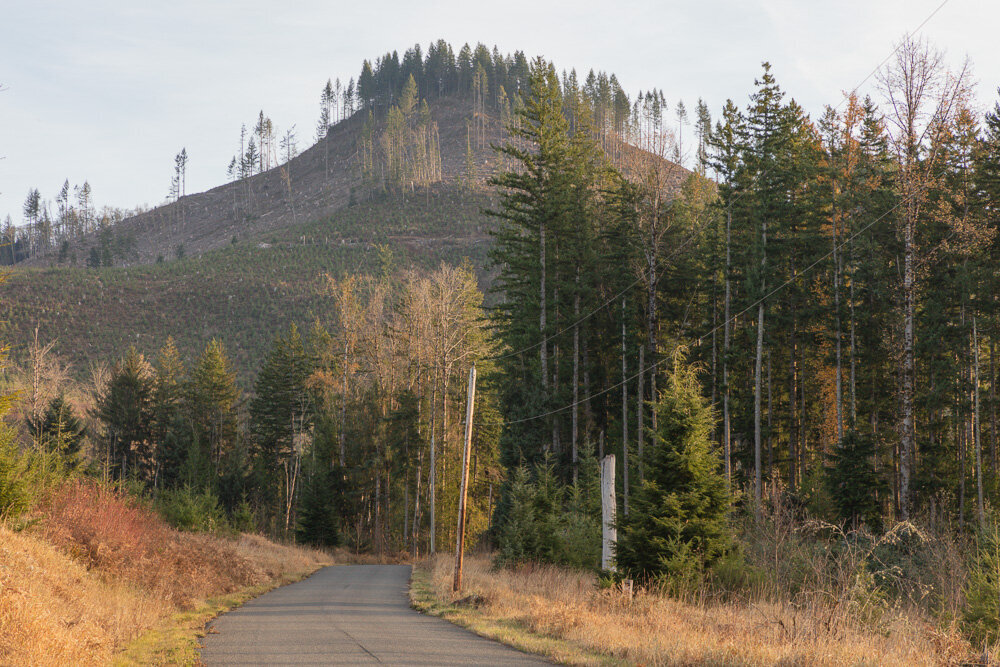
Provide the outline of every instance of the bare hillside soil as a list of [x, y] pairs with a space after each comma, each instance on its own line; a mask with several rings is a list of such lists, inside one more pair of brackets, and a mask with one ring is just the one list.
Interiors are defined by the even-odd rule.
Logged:
[[[180, 245], [188, 256], [227, 246], [234, 239], [247, 239], [327, 217], [351, 204], [353, 188], [357, 199], [364, 198], [357, 162], [357, 149], [367, 112], [359, 112], [331, 128], [326, 138], [308, 148], [285, 165], [272, 168], [243, 181], [227, 183], [204, 192], [189, 195], [124, 221], [113, 229], [116, 236], [127, 237], [133, 242], [136, 255], [127, 262], [132, 265], [152, 263], [159, 257], [172, 259]], [[431, 115], [439, 127], [443, 178], [444, 183], [456, 183], [464, 179], [466, 172], [466, 119], [472, 116], [470, 103], [445, 97], [430, 105]], [[481, 174], [488, 173], [495, 159], [490, 148], [475, 151], [474, 168]], [[74, 246], [78, 263], [84, 262], [90, 249], [98, 242], [94, 235]], [[55, 266], [56, 253], [26, 261], [25, 266]], [[499, 133], [495, 127], [489, 135], [490, 143], [499, 140]], [[225, 173], [225, 165], [219, 165], [220, 181]]]

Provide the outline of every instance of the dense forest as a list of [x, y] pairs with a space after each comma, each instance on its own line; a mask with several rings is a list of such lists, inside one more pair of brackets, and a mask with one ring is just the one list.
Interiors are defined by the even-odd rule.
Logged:
[[[198, 360], [186, 365], [171, 344], [149, 357], [133, 347], [85, 386], [87, 413], [65, 400], [59, 363], [37, 339], [11, 378], [21, 391], [15, 410], [25, 453], [4, 449], [0, 485], [17, 485], [19, 470], [69, 466], [143, 487], [176, 521], [233, 521], [320, 544], [423, 553], [447, 548], [454, 535], [465, 375], [474, 363], [481, 377], [473, 434], [470, 532], [498, 548], [501, 562], [551, 561], [596, 568], [601, 554], [597, 461], [614, 453], [619, 481], [619, 566], [627, 573], [683, 589], [753, 548], [739, 541], [738, 520], [762, 522], [780, 507], [801, 523], [820, 518], [855, 536], [888, 534], [903, 525], [950, 532], [963, 545], [995, 524], [994, 506], [1000, 493], [998, 403], [997, 209], [1000, 204], [1000, 104], [979, 115], [968, 70], [951, 71], [929, 43], [905, 38], [878, 76], [877, 93], [862, 98], [852, 91], [814, 120], [783, 90], [766, 62], [745, 105], [730, 100], [715, 118], [698, 103], [691, 149], [682, 144], [687, 112], [679, 103], [672, 116], [660, 90], [627, 97], [613, 76], [562, 74], [546, 61], [464, 47], [457, 55], [443, 42], [365, 63], [357, 82], [324, 88], [319, 129], [359, 109], [370, 118], [359, 149], [359, 176], [370, 188], [409, 189], [435, 180], [435, 130], [418, 101], [452, 94], [474, 99], [468, 142], [482, 141], [477, 123], [503, 126], [493, 189], [495, 306], [487, 309], [471, 266], [444, 264], [434, 271], [400, 270], [383, 248], [379, 273], [328, 276], [329, 320], [303, 323], [277, 337], [248, 394], [241, 391], [222, 341], [212, 340]], [[971, 567], [969, 601], [997, 587], [985, 550]], [[970, 616], [977, 637], [995, 636], [996, 609], [985, 605]], [[694, 172], [681, 167], [691, 152]]]

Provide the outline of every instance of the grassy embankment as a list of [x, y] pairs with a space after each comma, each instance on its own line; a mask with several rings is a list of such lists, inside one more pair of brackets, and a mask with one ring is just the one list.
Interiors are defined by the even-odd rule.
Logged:
[[91, 482], [69, 482], [45, 499], [20, 531], [0, 522], [0, 664], [60, 665], [69, 664], [191, 664], [197, 662], [198, 638], [211, 617], [271, 588], [304, 577], [332, 560], [319, 551], [276, 544], [256, 535], [227, 536], [185, 533], [172, 529], [149, 508], [123, 494], [104, 489]]
[[856, 609], [821, 603], [799, 604], [756, 594], [742, 600], [681, 600], [641, 590], [630, 600], [616, 590], [599, 588], [594, 574], [551, 566], [531, 566], [513, 570], [492, 568], [487, 557], [466, 558], [462, 602], [452, 593], [453, 558], [441, 555], [416, 566], [411, 596], [416, 608], [445, 618], [484, 635], [567, 664], [629, 664], [658, 665], [731, 664], [825, 664], [920, 665], [959, 664], [975, 659], [966, 643], [954, 629], [937, 627], [915, 609], [887, 609], [876, 619], [859, 616]]

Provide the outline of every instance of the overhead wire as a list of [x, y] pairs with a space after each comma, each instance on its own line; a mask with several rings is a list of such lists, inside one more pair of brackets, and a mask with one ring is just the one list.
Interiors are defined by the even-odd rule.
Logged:
[[[575, 321], [556, 332], [545, 336], [539, 341], [516, 350], [489, 356], [484, 359], [497, 361], [520, 355], [538, 348], [568, 332], [589, 319], [610, 305], [617, 303], [619, 299], [648, 278], [643, 275], [592, 310]], [[863, 85], [883, 67], [898, 51], [904, 43], [900, 42], [875, 68], [847, 93], [843, 94], [841, 101], [832, 109], [837, 110]], [[920, 31], [950, 0], [944, 0], [912, 31], [905, 34], [914, 35]], [[729, 202], [723, 210], [730, 213], [731, 209], [749, 190], [742, 190]], [[667, 259], [671, 259], [683, 248], [679, 248], [676, 252], [671, 254]], [[767, 175], [768, 171], [764, 170], [759, 176], [759, 179]], [[674, 197], [667, 204], [673, 203], [678, 197]]]
[[[812, 270], [831, 257], [836, 252], [894, 212], [908, 200], [905, 196], [891, 208], [854, 233], [846, 240], [802, 270], [796, 273], [766, 294], [730, 317], [701, 335], [699, 340], [715, 333], [725, 326], [772, 297], [799, 278]], [[623, 379], [617, 383], [561, 407], [528, 417], [505, 421], [506, 425], [514, 425], [545, 418], [584, 404], [593, 399], [615, 390], [636, 379], [642, 374], [670, 359], [672, 355], [667, 355], [636, 373]], [[849, 92], [844, 94], [843, 98], [835, 109], [837, 109], [897, 53], [905, 42], [900, 42], [880, 64]], [[950, 0], [945, 0], [921, 22], [916, 29], [906, 35], [914, 35], [920, 31]], [[586, 316], [588, 318], [619, 298], [621, 294], [608, 301]], [[743, 190], [729, 205], [728, 210], [747, 191]], [[641, 278], [625, 290], [630, 289], [644, 279]], [[544, 340], [531, 347], [536, 347], [546, 342]], [[577, 324], [573, 324], [559, 333], [564, 332]], [[915, 198], [919, 193], [914, 193], [908, 199]], [[675, 345], [673, 352], [680, 347]], [[942, 242], [953, 236], [954, 232]]]

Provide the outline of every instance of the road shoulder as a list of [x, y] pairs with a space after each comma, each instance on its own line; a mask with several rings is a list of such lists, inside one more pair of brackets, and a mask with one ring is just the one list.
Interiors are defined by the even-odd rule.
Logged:
[[541, 656], [560, 664], [579, 665], [623, 665], [629, 663], [589, 651], [569, 641], [534, 633], [520, 623], [492, 619], [479, 611], [477, 598], [474, 594], [457, 600], [439, 598], [430, 582], [431, 574], [426, 560], [413, 563], [409, 592], [411, 604], [416, 611], [441, 618], [483, 637], [500, 642], [523, 652]]
[[127, 645], [113, 660], [113, 665], [120, 667], [136, 665], [200, 665], [201, 640], [208, 631], [207, 626], [215, 618], [277, 588], [300, 581], [329, 565], [320, 565], [306, 570], [284, 574], [280, 578], [261, 585], [249, 587], [236, 592], [212, 598], [201, 603], [194, 609], [174, 614], [155, 627], [141, 635]]

